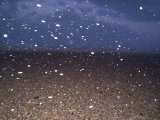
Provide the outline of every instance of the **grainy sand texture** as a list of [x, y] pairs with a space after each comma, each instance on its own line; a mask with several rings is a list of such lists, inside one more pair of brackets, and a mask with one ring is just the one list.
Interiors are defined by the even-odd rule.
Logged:
[[160, 56], [156, 55], [137, 55], [106, 53], [108, 54], [100, 53], [47, 53], [15, 53], [17, 52], [9, 53], [1, 52], [0, 55], [0, 120], [160, 120]]

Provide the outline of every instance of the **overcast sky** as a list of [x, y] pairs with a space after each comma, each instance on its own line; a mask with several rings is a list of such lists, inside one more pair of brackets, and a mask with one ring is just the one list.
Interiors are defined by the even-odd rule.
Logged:
[[64, 51], [102, 51], [109, 52], [107, 51], [127, 52], [160, 53], [160, 0], [93, 0], [29, 0], [1, 0], [0, 5], [0, 50], [16, 50], [16, 49], [20, 51], [25, 50], [50, 50], [55, 51], [59, 50]]

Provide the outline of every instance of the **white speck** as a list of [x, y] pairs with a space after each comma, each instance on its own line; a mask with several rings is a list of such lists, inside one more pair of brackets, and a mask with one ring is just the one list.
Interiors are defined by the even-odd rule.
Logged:
[[13, 92], [13, 90], [15, 89], [11, 88], [10, 91]]
[[0, 78], [2, 77], [1, 75]]
[[120, 60], [121, 61], [123, 61], [122, 57]]
[[57, 38], [59, 37], [54, 37], [55, 40], [59, 39]]
[[63, 47], [63, 45], [60, 45], [60, 47]]
[[26, 66], [30, 68], [31, 66], [32, 65], [28, 65]]
[[11, 109], [11, 112], [15, 111], [13, 110], [15, 109]]
[[143, 85], [140, 84], [137, 86], [141, 87]]
[[84, 71], [84, 68], [83, 68], [81, 69], [80, 70], [80, 71]]
[[75, 34], [71, 33], [69, 34], [72, 36]]
[[58, 72], [58, 70], [54, 70], [54, 72]]
[[92, 52], [90, 53], [93, 55], [96, 53]]
[[15, 74], [11, 74], [11, 77], [15, 76], [13, 75]]
[[95, 106], [92, 105], [88, 107], [90, 108], [91, 109]]
[[24, 41], [21, 41], [21, 44], [24, 44]]
[[54, 37], [54, 35], [55, 34], [51, 33], [51, 37]]
[[141, 6], [138, 8], [141, 10], [143, 10], [143, 7]]
[[52, 99], [54, 97], [52, 96], [48, 96], [49, 99]]
[[156, 102], [159, 100], [155, 99], [153, 100]]
[[61, 73], [60, 72], [60, 76], [63, 76], [65, 74]]
[[33, 46], [37, 47], [39, 45], [36, 44]]
[[101, 24], [97, 23], [95, 24], [98, 26]]
[[43, 6], [40, 4], [35, 5], [40, 8], [41, 7]]
[[18, 80], [21, 78], [16, 78]]
[[3, 37], [6, 38], [9, 36], [6, 34], [4, 34]]
[[67, 36], [68, 39], [71, 39], [69, 38], [71, 37]]
[[18, 72], [18, 74], [23, 74], [23, 72]]
[[119, 49], [121, 46], [122, 45], [118, 45]]
[[56, 24], [56, 27], [60, 27], [61, 25], [60, 24]]
[[53, 54], [49, 53], [47, 54], [50, 56]]
[[45, 20], [41, 20], [42, 23], [46, 23], [46, 21]]
[[120, 99], [120, 96], [117, 96], [117, 99]]
[[34, 32], [37, 32], [39, 30], [34, 30]]

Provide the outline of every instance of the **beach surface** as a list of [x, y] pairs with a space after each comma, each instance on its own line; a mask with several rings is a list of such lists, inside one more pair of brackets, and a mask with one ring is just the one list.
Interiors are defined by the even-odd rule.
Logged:
[[0, 120], [160, 120], [160, 56], [156, 55], [147, 55], [139, 54], [131, 55], [127, 54], [105, 53], [54, 53], [48, 52], [44, 53], [8, 52], [1, 52], [0, 55]]

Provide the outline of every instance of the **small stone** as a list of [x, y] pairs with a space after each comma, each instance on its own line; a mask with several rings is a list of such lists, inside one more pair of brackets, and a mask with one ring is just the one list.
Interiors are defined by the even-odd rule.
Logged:
[[47, 54], [50, 56], [53, 54], [49, 53]]
[[143, 113], [139, 113], [140, 116], [144, 116]]
[[23, 72], [18, 72], [18, 74], [23, 74]]
[[28, 68], [32, 67], [30, 66], [32, 65], [27, 65]]
[[90, 108], [91, 109], [95, 106], [92, 105], [88, 107]]
[[40, 97], [39, 96], [35, 96], [34, 99], [39, 99]]
[[117, 99], [120, 99], [120, 96], [117, 96]]
[[13, 92], [13, 90], [15, 89], [11, 88], [10, 91]]
[[61, 73], [60, 72], [60, 76], [63, 76], [65, 74]]
[[48, 96], [49, 99], [52, 99], [54, 97], [52, 96]]
[[156, 102], [159, 100], [155, 99], [153, 100]]

